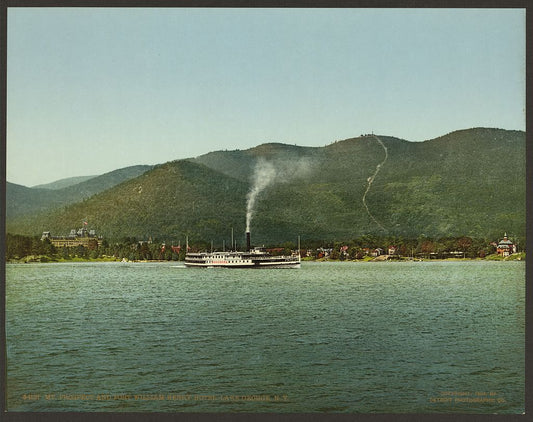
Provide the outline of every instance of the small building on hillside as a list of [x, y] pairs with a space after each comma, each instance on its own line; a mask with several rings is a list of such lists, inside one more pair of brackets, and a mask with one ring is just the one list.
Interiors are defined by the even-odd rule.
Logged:
[[508, 237], [506, 232], [503, 239], [499, 241], [498, 245], [497, 246], [497, 254], [505, 257], [510, 255], [514, 253], [516, 253], [517, 249], [516, 250], [516, 246]]

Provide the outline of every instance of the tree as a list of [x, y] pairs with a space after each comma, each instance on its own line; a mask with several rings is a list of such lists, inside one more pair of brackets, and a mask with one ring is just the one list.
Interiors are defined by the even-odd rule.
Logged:
[[469, 237], [462, 237], [458, 239], [457, 240], [456, 244], [459, 251], [465, 252], [470, 248], [473, 242], [473, 240]]
[[139, 257], [142, 259], [151, 259], [151, 254], [149, 249], [148, 244], [143, 242], [139, 249]]
[[359, 253], [359, 248], [355, 247], [352, 247], [348, 249], [348, 253], [350, 258], [353, 259], [361, 259], [357, 257]]
[[480, 239], [476, 238], [475, 240], [474, 238], [471, 246], [468, 251], [468, 256], [473, 258], [475, 257], [479, 257], [484, 258], [486, 255], [491, 253], [491, 248], [490, 244], [487, 240], [483, 239]]
[[61, 254], [62, 258], [69, 260], [71, 259], [70, 252], [69, 248], [68, 247], [64, 247], [62, 248], [61, 249]]
[[428, 256], [433, 252], [435, 251], [435, 245], [433, 241], [429, 240], [426, 240], [422, 242], [420, 249], [421, 253], [422, 253], [427, 256]]
[[20, 259], [31, 254], [32, 252], [32, 240], [30, 237], [19, 235], [15, 235], [7, 234], [6, 239], [6, 258], [9, 259], [17, 258]]
[[43, 242], [41, 241], [37, 238], [32, 238], [31, 241], [31, 254], [34, 255], [40, 255], [44, 253]]
[[42, 245], [41, 249], [44, 254], [49, 255], [54, 255], [57, 253], [57, 249], [56, 248], [47, 237], [42, 241]]
[[75, 249], [75, 255], [81, 258], [86, 258], [87, 256], [87, 249], [82, 245], [78, 245]]

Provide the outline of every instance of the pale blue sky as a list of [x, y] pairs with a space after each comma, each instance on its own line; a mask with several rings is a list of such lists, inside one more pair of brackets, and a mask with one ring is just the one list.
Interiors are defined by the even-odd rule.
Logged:
[[245, 149], [266, 142], [281, 142], [309, 146], [324, 146], [334, 141], [372, 132], [417, 141], [435, 138], [455, 130], [480, 126], [525, 130], [525, 11], [521, 9], [186, 9], [8, 8], [7, 181], [30, 186], [67, 177], [102, 173], [134, 164], [155, 164], [224, 149]]

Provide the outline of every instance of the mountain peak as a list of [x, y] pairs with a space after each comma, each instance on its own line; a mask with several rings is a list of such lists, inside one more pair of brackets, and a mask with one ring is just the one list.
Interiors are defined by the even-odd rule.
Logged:
[[[485, 128], [475, 128], [456, 131], [430, 141], [412, 142], [388, 136], [364, 136], [338, 141], [325, 147], [302, 147], [278, 143], [267, 143], [248, 150], [218, 151], [195, 158], [167, 162], [91, 197], [71, 194], [66, 202], [57, 202], [58, 195], [65, 197], [74, 187], [56, 191], [27, 188], [19, 195], [11, 184], [7, 188], [7, 209], [28, 210], [37, 203], [43, 204], [45, 214], [34, 213], [26, 217], [8, 211], [7, 232], [36, 235], [45, 230], [64, 231], [81, 218], [90, 217], [102, 235], [110, 238], [148, 235], [171, 239], [186, 234], [198, 240], [222, 239], [230, 230], [243, 231], [247, 194], [254, 180], [252, 176], [258, 157], [265, 157], [284, 168], [297, 169], [299, 164], [305, 164], [308, 170], [303, 177], [286, 177], [277, 173], [276, 182], [260, 193], [254, 216], [254, 236], [262, 242], [282, 242], [300, 235], [305, 239], [350, 239], [365, 234], [418, 237], [422, 233], [428, 236], [441, 237], [460, 235], [490, 237], [506, 230], [519, 234], [525, 231], [525, 132]], [[94, 178], [76, 186], [95, 184], [99, 178]], [[506, 211], [497, 211], [498, 204], [506, 204]]]

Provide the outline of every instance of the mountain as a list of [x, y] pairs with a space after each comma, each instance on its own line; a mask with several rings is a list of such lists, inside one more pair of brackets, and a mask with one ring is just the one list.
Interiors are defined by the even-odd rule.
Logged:
[[79, 225], [80, 220], [87, 217], [90, 225], [107, 238], [132, 236], [165, 240], [183, 240], [187, 234], [192, 241], [227, 240], [233, 227], [238, 238], [245, 230], [247, 193], [253, 186], [257, 168], [264, 172], [257, 180], [265, 185], [257, 197], [251, 224], [252, 242], [268, 244], [295, 240], [299, 234], [303, 239], [326, 240], [343, 240], [368, 235], [417, 237], [421, 236], [442, 237], [468, 235], [474, 237], [497, 238], [505, 231], [521, 236], [525, 234], [525, 132], [498, 129], [476, 128], [458, 131], [424, 142], [411, 142], [393, 137], [368, 135], [336, 142], [324, 147], [302, 147], [280, 144], [265, 144], [246, 150], [213, 152], [193, 159], [170, 162], [156, 167], [142, 175], [59, 211], [31, 215], [8, 222], [8, 232], [34, 235], [46, 230], [59, 234]]
[[97, 176], [93, 175], [91, 176], [81, 176], [61, 179], [47, 184], [42, 184], [31, 187], [34, 189], [50, 189], [55, 190], [64, 188], [84, 182]]
[[[127, 181], [91, 198], [70, 206], [61, 211], [44, 213], [20, 220], [22, 223], [15, 222], [13, 227], [28, 227], [21, 232], [35, 232], [50, 231], [57, 234], [68, 232], [67, 228], [79, 227], [81, 220], [87, 219], [90, 227], [110, 238], [119, 238], [123, 236], [135, 236], [143, 238], [166, 235], [182, 238], [187, 234], [197, 239], [207, 233], [219, 233], [226, 229], [233, 221], [244, 220], [245, 212], [242, 208], [241, 201], [247, 193], [247, 183], [223, 175], [203, 165], [184, 160], [159, 165], [152, 170], [136, 178]], [[213, 206], [217, 211], [213, 213]]]
[[[68, 205], [76, 203], [98, 193], [106, 190], [127, 180], [137, 177], [152, 168], [152, 166], [144, 165], [136, 165], [112, 171], [99, 176], [93, 177], [77, 184], [71, 184], [61, 188], [50, 188], [38, 187], [31, 188], [7, 182], [6, 185], [6, 212], [8, 221], [32, 214], [53, 210]], [[65, 183], [63, 180], [52, 184], [57, 186], [57, 183]]]

